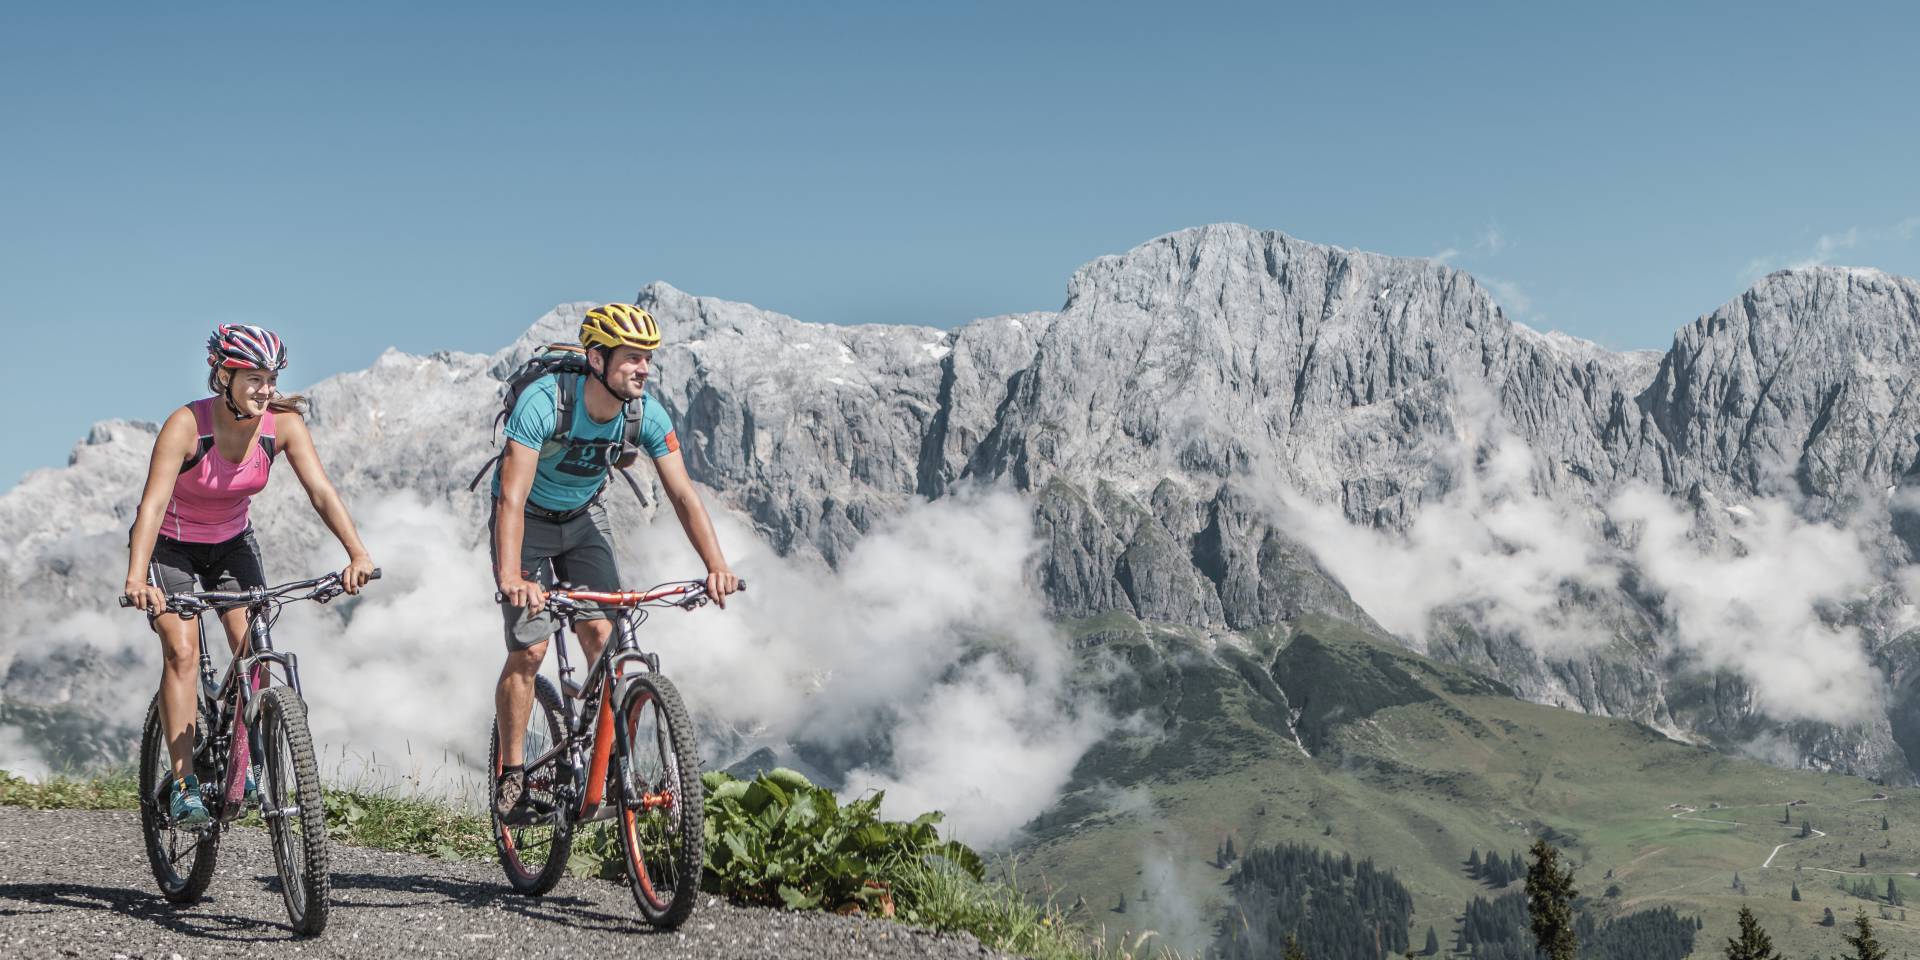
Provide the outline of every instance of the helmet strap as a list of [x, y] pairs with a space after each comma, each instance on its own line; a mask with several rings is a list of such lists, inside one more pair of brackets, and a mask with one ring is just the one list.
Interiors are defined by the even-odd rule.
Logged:
[[230, 374], [227, 379], [225, 388], [222, 392], [222, 398], [234, 418], [239, 421], [245, 421], [253, 419], [254, 415], [243, 412], [235, 403], [232, 397], [232, 393], [236, 377]]
[[590, 373], [608, 393], [618, 399], [619, 395], [613, 391], [606, 377], [606, 369], [611, 361], [612, 349], [600, 346], [591, 347], [589, 352], [598, 351], [603, 361], [599, 370], [595, 371], [590, 361], [588, 365]]

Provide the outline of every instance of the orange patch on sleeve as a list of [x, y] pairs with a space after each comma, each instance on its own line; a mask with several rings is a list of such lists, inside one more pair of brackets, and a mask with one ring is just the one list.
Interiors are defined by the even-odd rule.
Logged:
[[669, 453], [678, 452], [680, 448], [676, 431], [670, 431], [665, 438], [665, 445]]

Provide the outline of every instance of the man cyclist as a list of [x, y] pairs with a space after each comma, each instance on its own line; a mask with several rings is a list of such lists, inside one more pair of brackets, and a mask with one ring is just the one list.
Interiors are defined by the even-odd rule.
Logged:
[[[641, 404], [640, 444], [652, 459], [666, 497], [707, 570], [706, 590], [721, 608], [740, 582], [725, 560], [708, 515], [688, 475], [668, 413], [643, 391], [661, 335], [654, 319], [638, 306], [616, 303], [593, 308], [582, 321], [579, 337], [590, 373], [551, 373], [524, 387], [505, 424], [506, 445], [493, 479], [494, 503], [489, 528], [496, 582], [506, 601], [502, 605], [508, 654], [495, 691], [501, 768], [495, 786], [494, 809], [504, 822], [524, 822], [529, 812], [524, 802], [523, 736], [530, 712], [533, 688], [555, 621], [543, 608], [547, 588], [557, 581], [602, 592], [621, 589], [609, 519], [600, 500], [625, 433], [627, 404]], [[613, 631], [604, 611], [589, 611], [574, 624], [587, 663], [595, 659]], [[555, 430], [563, 388], [574, 398], [565, 431]], [[563, 377], [578, 377], [575, 384], [562, 384]]]

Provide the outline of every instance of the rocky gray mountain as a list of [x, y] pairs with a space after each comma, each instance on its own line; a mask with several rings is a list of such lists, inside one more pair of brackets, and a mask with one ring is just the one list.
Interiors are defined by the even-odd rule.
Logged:
[[[636, 296], [667, 331], [652, 389], [676, 420], [692, 474], [782, 554], [837, 564], [887, 516], [978, 484], [1006, 486], [1028, 498], [1043, 547], [1033, 576], [1054, 616], [1074, 621], [1114, 611], [1232, 638], [1324, 611], [1484, 673], [1532, 699], [1639, 721], [1681, 737], [1770, 752], [1779, 761], [1911, 779], [1920, 748], [1920, 636], [1900, 571], [1920, 558], [1920, 522], [1900, 506], [1920, 503], [1920, 283], [1872, 271], [1824, 267], [1780, 272], [1680, 331], [1668, 351], [1621, 353], [1511, 322], [1474, 277], [1436, 262], [1344, 250], [1231, 224], [1172, 233], [1078, 270], [1060, 311], [988, 318], [951, 331], [903, 325], [830, 326], [651, 284]], [[1688, 521], [1688, 543], [1735, 558], [1756, 547], [1751, 518], [1786, 503], [1792, 523], [1852, 531], [1871, 585], [1816, 610], [1815, 623], [1866, 645], [1885, 696], [1864, 715], [1837, 722], [1769, 698], [1772, 688], [1687, 635], [1672, 584], [1635, 559], [1649, 525], [1625, 520], [1614, 505], [1636, 490], [1652, 490]], [[561, 305], [496, 356], [386, 354], [372, 368], [315, 385], [312, 423], [349, 498], [408, 490], [461, 516], [477, 551], [483, 501], [464, 487], [486, 454], [497, 381], [542, 342], [570, 339], [584, 304]], [[0, 528], [16, 546], [0, 579], [0, 603], [97, 602], [120, 576], [78, 558], [113, 555], [129, 522], [152, 425], [122, 421], [98, 426], [64, 470], [38, 472], [0, 499]], [[1490, 582], [1431, 604], [1419, 620], [1384, 614], [1331, 542], [1357, 530], [1394, 550], [1458, 516], [1498, 528], [1479, 551], [1493, 565], [1540, 556], [1549, 569], [1538, 590]], [[325, 535], [290, 484], [262, 498], [263, 524], [303, 548], [320, 549]], [[19, 636], [0, 639], [1, 691], [12, 700], [45, 700], [35, 654]], [[652, 514], [618, 495], [615, 508], [640, 523]], [[1569, 567], [1550, 546], [1584, 550]]]

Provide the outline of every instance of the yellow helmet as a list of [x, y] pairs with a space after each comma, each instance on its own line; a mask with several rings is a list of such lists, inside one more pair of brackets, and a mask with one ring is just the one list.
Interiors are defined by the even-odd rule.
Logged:
[[612, 303], [594, 308], [585, 315], [580, 330], [580, 342], [585, 348], [630, 346], [650, 350], [660, 347], [662, 340], [658, 326], [649, 313], [635, 305], [620, 303]]

